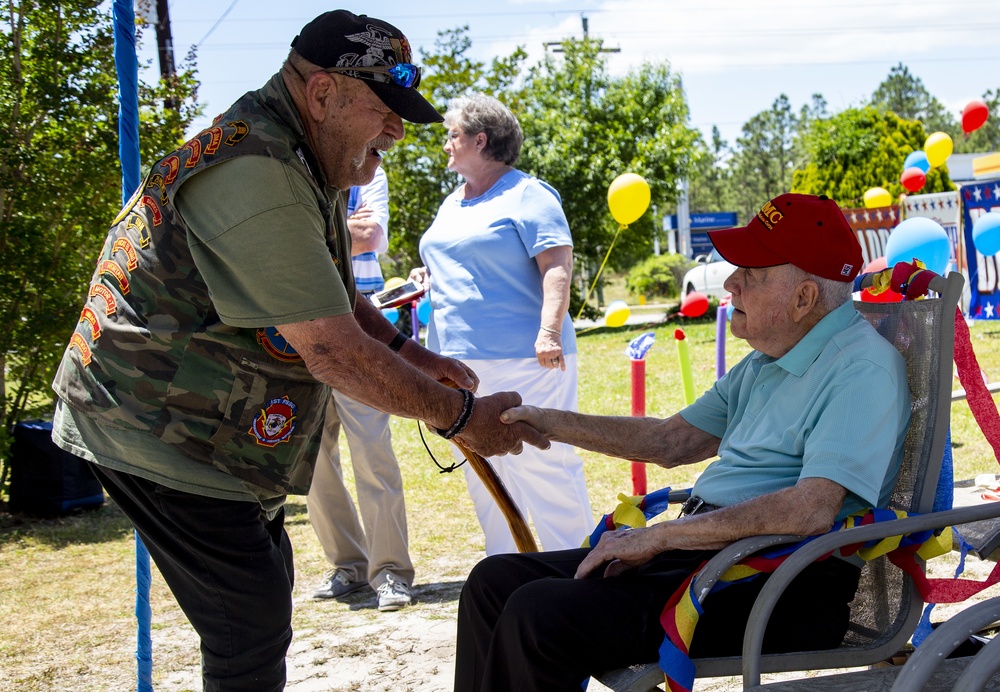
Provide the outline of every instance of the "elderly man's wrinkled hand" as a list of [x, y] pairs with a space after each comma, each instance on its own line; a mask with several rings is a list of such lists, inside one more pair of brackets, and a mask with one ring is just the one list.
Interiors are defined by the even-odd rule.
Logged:
[[647, 562], [666, 548], [660, 545], [658, 539], [659, 527], [608, 531], [602, 535], [597, 545], [584, 559], [578, 567], [575, 578], [579, 579], [590, 576], [604, 565], [603, 577], [613, 577]]
[[547, 449], [552, 445], [541, 433], [525, 423], [503, 424], [500, 420], [500, 413], [521, 403], [520, 395], [515, 392], [500, 392], [489, 396], [477, 398], [472, 418], [468, 426], [458, 437], [461, 442], [485, 457], [521, 453], [524, 443], [543, 449]]

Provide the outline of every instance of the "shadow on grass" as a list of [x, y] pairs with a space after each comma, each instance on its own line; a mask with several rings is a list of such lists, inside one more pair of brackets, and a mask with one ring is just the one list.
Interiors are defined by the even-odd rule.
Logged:
[[107, 504], [101, 508], [84, 510], [62, 517], [54, 518], [41, 518], [23, 514], [10, 514], [5, 511], [0, 513], [0, 544], [12, 543], [24, 540], [29, 540], [56, 548], [60, 548], [70, 545], [103, 543], [120, 540], [132, 534], [133, 529], [131, 524], [114, 503], [109, 500]]

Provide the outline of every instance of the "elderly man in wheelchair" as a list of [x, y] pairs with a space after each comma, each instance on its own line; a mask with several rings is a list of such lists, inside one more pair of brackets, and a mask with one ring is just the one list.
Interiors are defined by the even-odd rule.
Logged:
[[[699, 477], [679, 519], [644, 528], [604, 533], [595, 547], [544, 553], [495, 555], [480, 562], [471, 573], [460, 598], [455, 690], [579, 690], [588, 676], [640, 661], [655, 661], [665, 634], [658, 617], [669, 599], [712, 554], [743, 537], [771, 534], [818, 535], [848, 515], [866, 508], [886, 506], [896, 478], [911, 410], [903, 357], [853, 308], [853, 281], [864, 261], [856, 237], [836, 204], [827, 198], [786, 193], [767, 203], [747, 226], [709, 233], [720, 254], [738, 268], [725, 283], [733, 298], [732, 333], [755, 349], [690, 407], [666, 419], [595, 416], [526, 406], [507, 410], [501, 420], [527, 422], [549, 438], [612, 456], [673, 468], [718, 456]], [[862, 563], [855, 558], [835, 556], [804, 569], [779, 601], [764, 639], [764, 651], [811, 650], [836, 646], [844, 636]], [[715, 591], [707, 599], [689, 652], [693, 657], [738, 655], [750, 610], [768, 575]], [[866, 407], [873, 391], [899, 393]]]

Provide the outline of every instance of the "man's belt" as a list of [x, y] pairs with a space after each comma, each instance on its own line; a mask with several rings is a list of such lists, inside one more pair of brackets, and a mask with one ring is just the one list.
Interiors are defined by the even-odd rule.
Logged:
[[683, 504], [680, 511], [679, 516], [686, 516], [700, 513], [704, 513], [720, 509], [720, 506], [711, 504], [696, 496], [690, 496]]

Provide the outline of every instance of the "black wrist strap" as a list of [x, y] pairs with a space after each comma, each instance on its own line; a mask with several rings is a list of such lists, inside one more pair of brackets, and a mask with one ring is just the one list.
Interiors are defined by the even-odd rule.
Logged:
[[464, 389], [460, 389], [464, 397], [463, 406], [462, 410], [456, 420], [449, 429], [445, 430], [434, 428], [437, 433], [445, 439], [451, 439], [462, 432], [466, 427], [471, 419], [475, 404], [475, 396], [471, 391]]
[[387, 344], [390, 349], [395, 352], [399, 352], [403, 346], [408, 341], [408, 337], [404, 336], [401, 331], [400, 333], [398, 330], [396, 334], [391, 341]]

